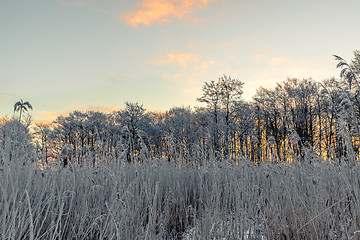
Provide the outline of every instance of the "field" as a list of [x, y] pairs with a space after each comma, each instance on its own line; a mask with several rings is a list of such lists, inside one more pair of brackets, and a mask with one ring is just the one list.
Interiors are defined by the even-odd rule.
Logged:
[[[165, 112], [148, 112], [141, 104], [125, 102], [125, 108], [111, 113], [91, 111], [75, 111], [48, 123], [31, 123], [31, 117], [22, 120], [23, 112], [32, 108], [30, 103], [22, 100], [15, 104], [14, 110], [19, 112], [19, 117], [0, 118], [0, 239], [180, 239], [186, 240], [206, 239], [360, 239], [360, 105], [359, 90], [354, 90], [348, 82], [331, 79], [319, 83], [309, 79], [288, 79], [273, 89], [260, 89], [252, 102], [241, 101], [242, 81], [225, 76], [216, 81], [204, 84], [203, 95], [199, 100], [208, 106], [192, 109], [188, 107], [175, 107]], [[342, 58], [337, 57], [340, 67], [347, 64]], [[355, 51], [356, 59], [360, 59], [359, 53]]]
[[113, 162], [104, 162], [96, 167], [71, 165], [67, 167], [54, 166], [40, 170], [31, 163], [23, 163], [22, 159], [2, 165], [0, 172], [0, 229], [1, 239], [358, 239], [360, 227], [360, 194], [360, 166], [339, 166], [326, 162], [307, 164], [270, 164], [253, 165], [244, 160], [236, 164], [232, 162], [209, 162], [199, 168], [191, 165], [172, 163], [159, 159], [155, 159], [139, 164], [130, 164], [125, 161]]

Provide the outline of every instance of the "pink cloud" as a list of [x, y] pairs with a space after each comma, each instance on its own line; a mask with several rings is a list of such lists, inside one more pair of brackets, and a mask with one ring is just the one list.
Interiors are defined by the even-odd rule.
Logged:
[[166, 58], [162, 59], [155, 59], [153, 62], [155, 65], [162, 66], [170, 64], [177, 64], [184, 67], [187, 67], [189, 62], [194, 62], [198, 61], [198, 56], [195, 54], [191, 53], [187, 53], [175, 51], [166, 54]]
[[143, 0], [137, 4], [138, 9], [134, 11], [125, 13], [121, 17], [127, 24], [136, 27], [140, 25], [150, 25], [154, 23], [160, 24], [170, 22], [172, 18], [177, 18], [183, 20], [189, 21], [193, 23], [199, 22], [201, 20], [191, 16], [196, 9], [206, 8], [209, 4], [219, 0]]

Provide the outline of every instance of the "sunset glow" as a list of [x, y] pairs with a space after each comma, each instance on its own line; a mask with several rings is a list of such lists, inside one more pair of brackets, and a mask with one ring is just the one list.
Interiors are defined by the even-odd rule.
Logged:
[[29, 113], [34, 121], [54, 119], [58, 115], [77, 110], [110, 110], [123, 108], [125, 101], [142, 103], [147, 110], [166, 110], [174, 106], [195, 106], [199, 104], [196, 100], [201, 94], [203, 84], [226, 74], [244, 82], [244, 99], [251, 100], [259, 87], [273, 87], [288, 77], [309, 78], [319, 81], [331, 77], [340, 77], [332, 54], [337, 54], [350, 61], [354, 50], [359, 49], [360, 34], [357, 30], [359, 2], [354, 0], [338, 1], [297, 1], [275, 0], [271, 1], [189, 0], [139, 0], [133, 1], [65, 0], [31, 1], [5, 1], [0, 8], [0, 30], [2, 34], [0, 41], [0, 111], [2, 116], [13, 116], [13, 105], [20, 99], [27, 99], [35, 109]]

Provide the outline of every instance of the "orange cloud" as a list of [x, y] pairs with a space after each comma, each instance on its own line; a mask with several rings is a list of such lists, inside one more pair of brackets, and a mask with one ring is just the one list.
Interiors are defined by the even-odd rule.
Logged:
[[42, 111], [36, 115], [38, 115], [37, 119], [38, 118], [42, 120], [34, 121], [37, 123], [48, 123], [53, 121], [57, 119], [56, 118], [62, 115], [63, 116], [68, 116], [69, 114], [69, 112], [65, 111], [58, 111], [60, 112], [52, 111]]
[[121, 19], [125, 21], [129, 25], [136, 27], [142, 24], [145, 25], [150, 25], [154, 23], [160, 24], [170, 22], [172, 18], [177, 18], [183, 20], [189, 20], [194, 23], [200, 20], [191, 16], [195, 9], [205, 8], [211, 3], [218, 0], [143, 0], [137, 4], [138, 10], [126, 13], [121, 16]]
[[162, 66], [170, 64], [177, 64], [184, 67], [187, 67], [188, 63], [198, 61], [198, 56], [194, 54], [190, 53], [186, 53], [174, 51], [172, 52], [167, 54], [165, 59], [155, 59], [153, 62], [155, 65]]

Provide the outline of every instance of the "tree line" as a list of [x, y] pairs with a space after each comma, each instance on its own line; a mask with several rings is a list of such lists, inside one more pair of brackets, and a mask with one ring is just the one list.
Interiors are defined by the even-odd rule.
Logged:
[[[80, 164], [90, 161], [95, 165], [98, 161], [123, 160], [130, 162], [138, 162], [154, 158], [164, 158], [170, 161], [192, 162], [201, 164], [201, 161], [230, 159], [234, 161], [247, 160], [256, 163], [267, 161], [280, 162], [329, 160], [338, 163], [358, 160], [360, 145], [359, 137], [360, 133], [360, 52], [356, 50], [350, 63], [338, 56], [334, 56], [341, 70], [340, 79], [332, 78], [317, 82], [310, 78], [305, 79], [289, 78], [272, 88], [259, 88], [251, 101], [242, 100], [243, 82], [225, 75], [214, 81], [207, 82], [203, 85], [202, 94], [197, 100], [203, 105], [192, 108], [188, 106], [174, 107], [164, 112], [156, 112], [146, 111], [142, 104], [126, 102], [124, 109], [110, 113], [94, 111], [75, 111], [66, 116], [60, 116], [51, 123], [36, 124], [32, 133], [23, 129], [33, 140], [34, 151], [46, 162], [58, 158], [64, 166], [72, 162]], [[25, 111], [29, 108], [22, 100], [15, 105], [15, 110]], [[10, 121], [2, 121], [0, 129], [0, 134], [4, 132]], [[1, 146], [6, 147], [5, 138], [1, 138]]]

